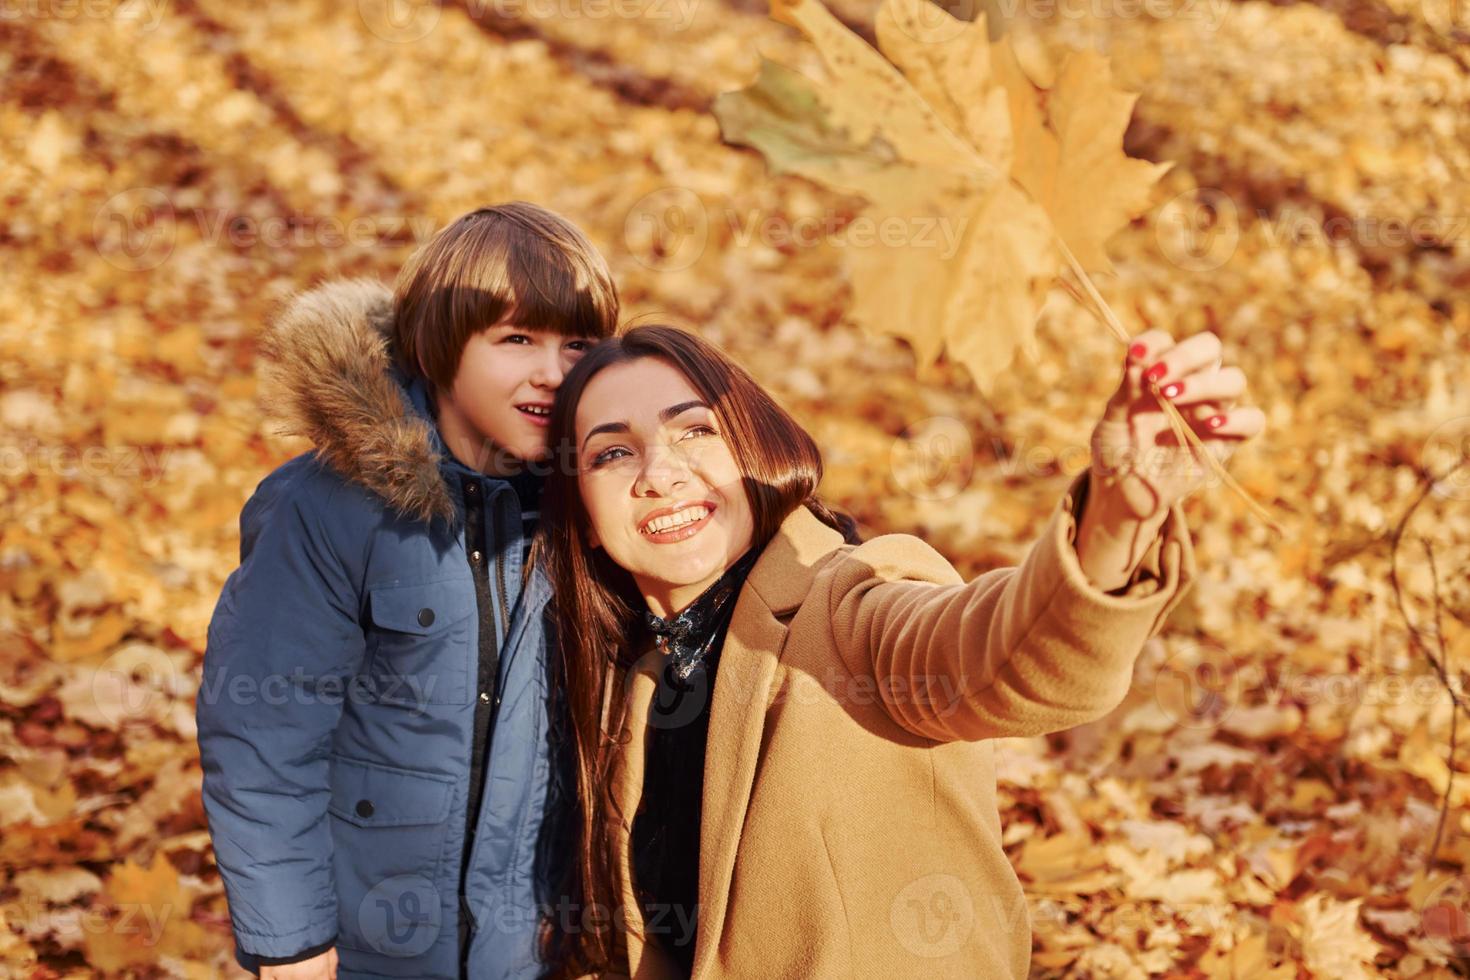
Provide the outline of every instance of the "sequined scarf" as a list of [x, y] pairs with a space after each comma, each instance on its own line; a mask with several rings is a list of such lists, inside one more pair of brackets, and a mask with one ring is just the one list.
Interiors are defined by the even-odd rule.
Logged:
[[733, 564], [695, 600], [679, 613], [666, 619], [645, 610], [644, 622], [660, 651], [669, 658], [664, 672], [669, 681], [679, 689], [688, 691], [698, 686], [705, 680], [710, 664], [715, 638], [722, 632], [719, 628], [733, 612], [733, 606], [746, 577], [762, 550], [752, 547]]

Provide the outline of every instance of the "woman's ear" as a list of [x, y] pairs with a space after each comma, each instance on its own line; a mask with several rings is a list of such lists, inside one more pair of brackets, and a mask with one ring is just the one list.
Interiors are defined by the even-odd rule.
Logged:
[[600, 541], [594, 528], [589, 525], [587, 529], [588, 548], [596, 549], [601, 547]]

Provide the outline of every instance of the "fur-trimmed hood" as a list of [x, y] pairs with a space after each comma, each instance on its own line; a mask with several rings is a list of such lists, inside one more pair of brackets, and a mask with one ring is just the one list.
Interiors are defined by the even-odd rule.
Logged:
[[347, 479], [369, 489], [402, 515], [428, 522], [438, 519], [457, 524], [460, 513], [440, 471], [448, 455], [427, 408], [423, 382], [410, 382], [395, 365], [392, 350], [393, 294], [387, 285], [368, 277], [327, 282], [295, 295], [273, 319], [261, 340], [262, 374], [267, 387], [267, 410], [281, 433], [305, 437], [313, 443], [320, 459]]

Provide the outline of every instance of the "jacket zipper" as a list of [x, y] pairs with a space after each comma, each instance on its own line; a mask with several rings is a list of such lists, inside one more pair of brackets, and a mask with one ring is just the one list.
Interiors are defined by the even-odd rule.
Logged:
[[[496, 547], [496, 561], [497, 577], [503, 632], [500, 637], [508, 637], [510, 627], [504, 567], [504, 547]], [[500, 523], [501, 508], [497, 506], [494, 512], [494, 521], [497, 534], [497, 544], [507, 539], [501, 534]], [[496, 699], [498, 704], [499, 699], [498, 678], [497, 681]], [[503, 638], [498, 643], [498, 648], [503, 650]]]
[[[467, 866], [472, 869], [481, 843], [478, 831], [479, 818], [483, 813], [483, 798], [489, 783], [489, 763], [502, 697], [500, 677], [507, 674], [509, 667], [505, 640], [509, 639], [510, 625], [504, 570], [503, 543], [506, 539], [501, 532], [500, 507], [492, 505], [493, 527], [496, 533], [496, 566], [497, 588], [501, 615], [496, 627], [497, 668], [496, 675], [492, 680], [493, 696], [489, 719], [486, 728], [486, 737], [483, 755], [476, 823]], [[467, 968], [469, 947], [477, 930], [476, 920], [467, 908], [461, 914], [469, 915], [469, 927], [462, 966]], [[462, 900], [467, 901], [468, 895], [462, 895]]]

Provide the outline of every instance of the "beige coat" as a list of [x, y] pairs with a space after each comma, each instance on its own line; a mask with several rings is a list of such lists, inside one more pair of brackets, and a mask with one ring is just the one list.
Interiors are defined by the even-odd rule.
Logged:
[[[1176, 504], [1123, 596], [1106, 595], [1086, 580], [1075, 551], [1075, 534], [1089, 476], [1079, 474], [1020, 565], [992, 570], [967, 583], [937, 551], [915, 536], [889, 533], [853, 547], [802, 507], [789, 516], [752, 570], [738, 598], [716, 676], [705, 769], [695, 978], [1025, 978], [1031, 956], [1031, 923], [1020, 883], [1002, 849], [991, 739], [1060, 731], [1102, 716], [1123, 700], [1140, 649], [1184, 595], [1196, 571], [1183, 510]], [[613, 830], [628, 926], [627, 970], [635, 978], [674, 976], [665, 955], [636, 935], [644, 925], [632, 890], [629, 840], [643, 782], [645, 737], [659, 654], [650, 651], [628, 676], [621, 748], [612, 768]]]

